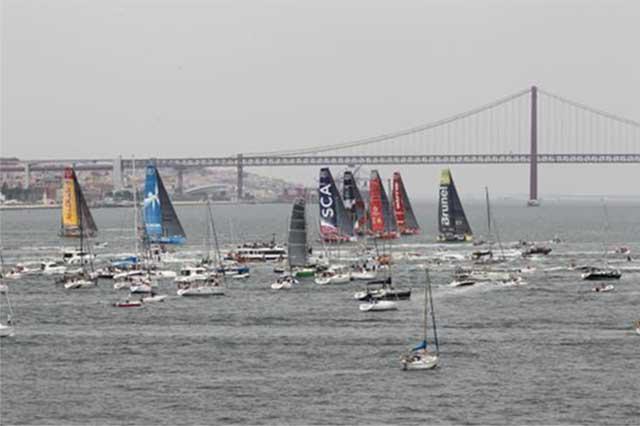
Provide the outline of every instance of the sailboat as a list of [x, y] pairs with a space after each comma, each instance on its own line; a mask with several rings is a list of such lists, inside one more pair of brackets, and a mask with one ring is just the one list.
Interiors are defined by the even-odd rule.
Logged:
[[500, 250], [501, 255], [499, 259], [494, 258], [492, 236], [492, 226], [493, 218], [491, 212], [491, 208], [488, 187], [485, 187], [485, 195], [487, 214], [487, 229], [486, 242], [489, 246], [489, 248], [484, 250], [477, 250], [472, 253], [472, 259], [477, 263], [484, 264], [488, 264], [504, 262], [506, 259], [504, 255], [504, 250], [497, 231], [497, 226], [493, 226], [496, 230], [496, 235]]
[[314, 266], [310, 265], [309, 260], [310, 247], [308, 245], [306, 219], [306, 202], [305, 198], [299, 198], [294, 201], [292, 210], [288, 235], [288, 245], [287, 249], [288, 263], [290, 269], [291, 275], [298, 278], [313, 277], [316, 270]]
[[351, 171], [345, 171], [343, 178], [343, 199], [345, 207], [350, 215], [353, 223], [354, 232], [358, 235], [362, 235], [365, 233], [366, 221], [366, 207], [356, 181]]
[[[431, 289], [431, 282], [428, 268], [425, 272], [425, 298], [423, 318], [423, 338], [421, 342], [401, 358], [401, 361], [403, 370], [420, 370], [433, 369], [438, 365], [439, 359], [439, 347], [437, 335], [437, 330], [435, 318], [435, 312], [433, 306], [433, 299]], [[431, 352], [428, 348], [428, 321], [429, 315], [431, 318], [434, 337], [435, 352]]]
[[[580, 276], [584, 280], [600, 281], [605, 280], [617, 280], [621, 278], [622, 274], [619, 270], [609, 267], [607, 263], [607, 256], [608, 252], [607, 248], [606, 237], [608, 231], [609, 225], [608, 215], [606, 205], [603, 201], [604, 224], [602, 232], [603, 236], [603, 249], [604, 253], [603, 258], [604, 268], [595, 267], [591, 267]], [[611, 285], [607, 286], [600, 285], [593, 288], [592, 290], [596, 292], [602, 292], [611, 291], [615, 288]]]
[[0, 323], [0, 337], [10, 337], [14, 335], [13, 318], [13, 313], [9, 297], [9, 291], [8, 286], [4, 283], [3, 279], [4, 275], [4, 264], [3, 259], [0, 258], [0, 287], [2, 290], [0, 294], [3, 294], [6, 301], [7, 307], [7, 319], [6, 324]]
[[[62, 281], [66, 289], [83, 288], [92, 286], [97, 284], [97, 276], [93, 276], [87, 269], [87, 258], [90, 262], [92, 258], [91, 253], [85, 253], [85, 239], [96, 236], [98, 230], [87, 204], [76, 176], [74, 169], [71, 167], [66, 167], [64, 171], [63, 180], [63, 192], [61, 226], [60, 231], [60, 236], [64, 238], [79, 238], [80, 247], [77, 253], [81, 260], [80, 262], [82, 267], [80, 274], [70, 274], [65, 276]], [[88, 250], [90, 250], [90, 244], [86, 244]]]
[[397, 238], [397, 224], [380, 177], [377, 170], [372, 170], [369, 185], [370, 232], [375, 238], [386, 239], [392, 239]]
[[462, 205], [456, 189], [452, 175], [449, 169], [443, 169], [441, 173], [439, 192], [438, 216], [439, 232], [438, 241], [443, 242], [469, 242], [473, 240], [473, 234], [470, 226], [468, 222]]
[[351, 241], [354, 235], [354, 225], [350, 215], [345, 208], [344, 204], [329, 168], [321, 168], [320, 174], [318, 194], [319, 198], [320, 234], [323, 241], [330, 243], [337, 243]]
[[145, 189], [144, 208], [143, 206], [144, 216], [145, 233], [149, 244], [183, 244], [186, 240], [186, 235], [180, 222], [157, 169], [154, 165], [150, 164], [146, 168]]
[[418, 224], [409, 199], [401, 176], [399, 172], [395, 172], [393, 175], [393, 183], [392, 192], [394, 212], [398, 230], [403, 235], [414, 235], [420, 233], [420, 228]]

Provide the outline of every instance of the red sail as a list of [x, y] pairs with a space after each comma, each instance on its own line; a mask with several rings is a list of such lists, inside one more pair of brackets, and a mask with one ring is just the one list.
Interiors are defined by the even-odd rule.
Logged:
[[379, 178], [372, 178], [369, 182], [369, 204], [371, 224], [371, 232], [375, 234], [384, 234], [384, 222], [382, 209], [381, 190], [381, 182]]
[[402, 194], [402, 183], [400, 175], [398, 172], [395, 172], [393, 176], [393, 183], [392, 192], [393, 206], [399, 233], [404, 233], [406, 228], [405, 213], [405, 209], [404, 202]]

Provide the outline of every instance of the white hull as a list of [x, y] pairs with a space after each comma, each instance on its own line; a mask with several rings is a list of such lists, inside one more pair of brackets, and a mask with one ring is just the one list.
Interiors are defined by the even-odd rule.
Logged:
[[250, 274], [249, 273], [245, 273], [241, 274], [236, 273], [236, 274], [231, 275], [230, 278], [235, 279], [246, 279], [250, 278]]
[[275, 290], [286, 289], [291, 289], [292, 285], [290, 282], [283, 282], [281, 283], [277, 282], [270, 285], [271, 289]]
[[351, 278], [354, 280], [372, 280], [377, 278], [377, 271], [352, 271], [351, 274]]
[[151, 270], [150, 275], [158, 278], [164, 278], [173, 279], [177, 277], [177, 273], [175, 271], [167, 270], [155, 270], [157, 271], [152, 271]]
[[152, 290], [152, 286], [148, 284], [138, 284], [136, 285], [131, 285], [130, 290], [131, 294], [137, 294], [150, 293]]
[[48, 268], [42, 271], [43, 276], [44, 275], [55, 275], [64, 274], [66, 270], [66, 267], [62, 266], [58, 267], [56, 267]]
[[114, 283], [113, 287], [115, 290], [128, 289], [130, 288], [131, 283], [126, 281], [120, 281], [122, 282], [118, 282]]
[[320, 285], [335, 284], [345, 284], [350, 282], [351, 278], [350, 274], [338, 274], [328, 277], [319, 277], [315, 278], [315, 282]]
[[373, 303], [361, 304], [359, 307], [360, 311], [364, 312], [375, 311], [384, 311], [397, 310], [397, 304], [392, 301], [378, 301]]
[[422, 355], [419, 359], [411, 360], [402, 360], [403, 370], [426, 370], [435, 368], [438, 364], [440, 358], [436, 355]]
[[165, 300], [168, 296], [169, 295], [154, 295], [156, 296], [152, 296], [142, 297], [141, 301], [144, 303], [152, 303], [161, 302]]
[[612, 285], [610, 284], [603, 287], [596, 287], [592, 288], [592, 291], [595, 292], [609, 292], [614, 290], [616, 288]]
[[93, 281], [85, 280], [73, 280], [75, 281], [71, 281], [64, 284], [64, 288], [67, 289], [74, 289], [87, 288], [95, 286], [95, 284]]
[[5, 324], [0, 324], [0, 337], [10, 337], [14, 336], [14, 330], [12, 326], [4, 325]]
[[217, 287], [198, 287], [194, 288], [179, 289], [177, 292], [177, 296], [190, 297], [200, 297], [213, 296], [224, 295], [224, 289]]

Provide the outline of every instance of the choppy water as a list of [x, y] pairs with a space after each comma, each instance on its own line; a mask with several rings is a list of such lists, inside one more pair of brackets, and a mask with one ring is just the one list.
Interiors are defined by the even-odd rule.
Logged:
[[[249, 282], [228, 282], [225, 297], [195, 300], [172, 297], [163, 303], [136, 309], [116, 309], [110, 305], [123, 296], [104, 280], [97, 289], [66, 291], [45, 277], [30, 277], [10, 283], [10, 294], [18, 324], [16, 337], [0, 341], [0, 412], [2, 424], [216, 424], [223, 423], [396, 424], [459, 423], [482, 424], [639, 424], [640, 337], [632, 333], [632, 321], [640, 318], [640, 232], [640, 203], [617, 203], [608, 205], [610, 229], [606, 236], [607, 245], [628, 245], [639, 259], [632, 262], [611, 256], [611, 262], [626, 269], [614, 293], [595, 294], [576, 272], [543, 272], [548, 268], [601, 258], [603, 243], [603, 213], [599, 203], [548, 203], [534, 210], [503, 201], [494, 207], [502, 240], [564, 238], [547, 259], [529, 262], [538, 269], [524, 286], [483, 285], [461, 289], [450, 289], [451, 265], [442, 264], [433, 270], [435, 303], [442, 354], [440, 368], [427, 372], [401, 372], [399, 355], [419, 339], [423, 293], [422, 274], [413, 263], [395, 265], [395, 283], [415, 288], [411, 301], [402, 303], [397, 312], [361, 313], [352, 297], [359, 283], [321, 287], [309, 282], [287, 293], [268, 290], [273, 278], [270, 265], [254, 266]], [[2, 241], [6, 263], [25, 262], [58, 255], [58, 212], [53, 210], [1, 211]], [[214, 211], [221, 240], [267, 238], [274, 232], [283, 239], [289, 205], [215, 206]], [[99, 259], [130, 250], [132, 215], [125, 209], [100, 209], [93, 212], [103, 240], [109, 242]], [[425, 233], [398, 241], [393, 250], [397, 254], [407, 251], [428, 255], [435, 253], [435, 205], [415, 203]], [[190, 239], [179, 256], [195, 258], [202, 247], [204, 213], [202, 207], [177, 207]], [[467, 203], [467, 212], [478, 235], [483, 232], [484, 205]], [[173, 296], [175, 286], [166, 280], [160, 287]], [[469, 247], [451, 246], [449, 251], [468, 253]], [[513, 267], [526, 264], [518, 259]]]

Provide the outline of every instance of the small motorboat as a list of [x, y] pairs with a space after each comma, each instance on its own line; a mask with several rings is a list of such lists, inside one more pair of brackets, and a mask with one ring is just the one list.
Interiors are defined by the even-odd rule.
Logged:
[[130, 281], [119, 281], [114, 283], [113, 288], [116, 290], [127, 289], [128, 291], [129, 287], [130, 289], [131, 283]]
[[607, 284], [609, 285], [599, 285], [592, 288], [592, 291], [595, 292], [609, 292], [614, 290], [616, 288], [611, 284]]
[[230, 275], [230, 278], [237, 280], [247, 279], [250, 278], [250, 273], [246, 272], [248, 273], [239, 273]]
[[144, 303], [140, 300], [128, 300], [127, 298], [127, 300], [119, 302], [114, 303], [113, 306], [115, 307], [126, 308], [137, 307], [141, 307]]
[[150, 303], [161, 302], [165, 300], [168, 296], [169, 295], [163, 294], [154, 294], [152, 293], [148, 296], [143, 296], [140, 300], [144, 303]]
[[74, 278], [69, 280], [64, 283], [64, 289], [79, 289], [93, 287], [97, 285], [97, 281], [84, 278]]
[[359, 305], [359, 310], [363, 312], [378, 311], [385, 311], [398, 310], [396, 302], [391, 301], [371, 299], [369, 303]]
[[224, 288], [220, 287], [206, 285], [198, 286], [193, 286], [193, 285], [186, 288], [182, 288], [176, 291], [178, 296], [189, 297], [202, 297], [213, 296], [224, 295]]
[[0, 338], [3, 337], [10, 337], [14, 336], [14, 330], [13, 326], [0, 323]]
[[460, 280], [455, 280], [450, 283], [450, 286], [455, 288], [456, 287], [462, 287], [471, 286], [477, 283], [477, 281], [472, 279], [462, 279]]
[[619, 270], [613, 269], [606, 269], [592, 268], [591, 270], [582, 274], [581, 277], [584, 280], [616, 280], [620, 279], [622, 274]]
[[275, 290], [285, 289], [289, 289], [293, 286], [299, 284], [298, 280], [289, 275], [278, 278], [276, 282], [272, 283], [270, 287]]
[[640, 320], [636, 320], [635, 323], [635, 330], [638, 335], [640, 335]]

